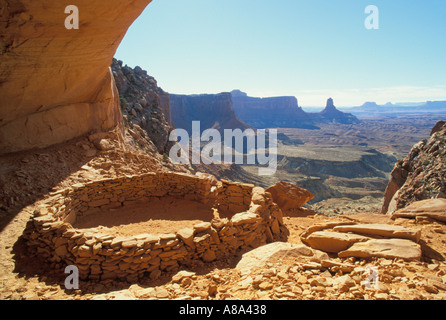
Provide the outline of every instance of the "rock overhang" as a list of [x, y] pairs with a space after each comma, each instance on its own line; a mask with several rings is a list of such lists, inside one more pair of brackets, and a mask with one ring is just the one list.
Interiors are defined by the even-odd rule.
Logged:
[[95, 130], [106, 130], [122, 125], [122, 117], [120, 113], [118, 93], [109, 68], [116, 50], [132, 22], [138, 17], [151, 0], [139, 0], [127, 1], [111, 0], [106, 3], [99, 1], [78, 0], [75, 5], [79, 8], [80, 24], [79, 29], [67, 30], [64, 24], [67, 17], [65, 11], [66, 3], [54, 0], [42, 2], [27, 0], [7, 1], [2, 8], [0, 48], [2, 57], [0, 61], [0, 136], [0, 153], [6, 153], [44, 147], [69, 140], [83, 135]]

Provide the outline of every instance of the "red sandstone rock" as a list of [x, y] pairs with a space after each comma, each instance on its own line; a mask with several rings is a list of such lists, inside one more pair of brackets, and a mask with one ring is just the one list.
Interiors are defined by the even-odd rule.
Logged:
[[428, 217], [439, 221], [446, 222], [446, 199], [431, 199], [413, 203], [413, 204], [403, 209], [397, 211], [392, 215], [392, 219], [401, 218], [415, 218], [419, 216]]
[[417, 244], [409, 240], [401, 239], [373, 239], [366, 242], [360, 242], [356, 243], [348, 249], [339, 253], [338, 256], [342, 258], [349, 257], [367, 258], [376, 257], [386, 258], [391, 259], [398, 258], [406, 260], [420, 260], [422, 252], [420, 245]]
[[130, 1], [111, 0], [106, 2], [94, 0], [77, 0], [75, 4], [79, 8], [80, 26], [78, 30], [68, 30], [64, 28], [66, 3], [55, 0], [42, 1], [22, 0], [2, 2], [2, 9], [0, 50], [2, 58], [0, 60], [0, 97], [0, 147], [1, 153], [11, 152], [52, 145], [86, 134], [94, 130], [108, 130], [122, 123], [118, 93], [110, 68], [115, 52], [131, 23], [136, 19], [151, 0], [138, 0]]
[[352, 245], [357, 242], [363, 242], [369, 240], [370, 238], [364, 236], [352, 234], [348, 234], [336, 232], [322, 231], [313, 232], [309, 237], [305, 239], [305, 243], [317, 250], [321, 250], [325, 252], [336, 253], [348, 249]]
[[265, 190], [266, 192], [270, 192], [273, 198], [273, 201], [278, 204], [282, 211], [285, 211], [302, 207], [306, 203], [314, 198], [314, 194], [305, 189], [299, 187], [291, 183], [282, 181]]

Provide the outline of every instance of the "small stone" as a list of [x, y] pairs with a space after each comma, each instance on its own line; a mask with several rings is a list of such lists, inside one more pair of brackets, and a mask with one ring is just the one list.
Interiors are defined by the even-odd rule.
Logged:
[[305, 275], [301, 275], [296, 279], [297, 283], [301, 284], [305, 284], [308, 283], [308, 279]]
[[131, 248], [136, 247], [137, 243], [138, 242], [134, 239], [133, 239], [126, 241], [122, 242], [122, 247], [125, 248]]
[[439, 291], [433, 284], [427, 281], [426, 281], [424, 282], [423, 282], [422, 286], [425, 291], [429, 293], [437, 294]]
[[374, 296], [376, 300], [387, 300], [388, 298], [388, 294], [386, 293], [376, 293]]
[[156, 292], [155, 288], [148, 288], [144, 289], [136, 290], [134, 292], [135, 297], [139, 299], [145, 299], [152, 298], [156, 298]]
[[216, 260], [216, 255], [214, 251], [210, 249], [209, 249], [204, 253], [203, 258], [202, 256], [203, 261], [207, 262], [211, 262], [215, 260]]
[[259, 288], [262, 290], [269, 290], [273, 288], [273, 285], [269, 282], [263, 281], [265, 282], [263, 282], [259, 284]]
[[193, 249], [195, 249], [195, 245], [193, 240], [194, 238], [194, 230], [190, 228], [186, 228], [179, 230], [177, 233], [177, 235], [185, 244]]
[[190, 278], [185, 278], [181, 281], [181, 285], [184, 286], [188, 286], [192, 284], [192, 279]]
[[172, 277], [172, 282], [177, 283], [181, 282], [183, 279], [192, 277], [193, 276], [196, 274], [195, 272], [181, 271]]
[[209, 222], [204, 222], [194, 225], [194, 228], [195, 232], [202, 232], [210, 229], [211, 227], [211, 223]]
[[157, 280], [161, 275], [161, 271], [158, 269], [153, 270], [150, 274], [150, 279], [155, 280]]
[[350, 291], [348, 290], [356, 285], [356, 284], [352, 278], [348, 275], [345, 275], [337, 278], [333, 278], [332, 282], [334, 287], [339, 288], [337, 289], [341, 292], [345, 292]]
[[156, 291], [156, 298], [161, 299], [165, 299], [169, 298], [169, 292], [164, 288], [157, 288]]
[[429, 270], [436, 271], [438, 270], [440, 266], [437, 264], [429, 264], [427, 267]]
[[114, 147], [110, 140], [106, 139], [97, 139], [99, 140], [94, 140], [93, 143], [96, 148], [101, 151], [105, 151], [113, 149]]
[[319, 277], [314, 278], [310, 281], [310, 285], [314, 287], [328, 287], [330, 285], [328, 280], [327, 279], [327, 278], [319, 276]]
[[211, 283], [208, 288], [208, 292], [209, 296], [215, 296], [218, 292], [218, 287], [215, 283]]

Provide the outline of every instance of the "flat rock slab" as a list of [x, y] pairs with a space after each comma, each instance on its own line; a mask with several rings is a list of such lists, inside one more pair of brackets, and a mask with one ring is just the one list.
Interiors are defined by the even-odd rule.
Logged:
[[331, 229], [334, 227], [342, 225], [351, 225], [356, 224], [355, 222], [347, 221], [331, 221], [329, 222], [316, 224], [309, 227], [308, 227], [304, 233], [302, 233], [301, 238], [306, 238], [312, 233], [317, 231], [321, 231], [327, 229]]
[[324, 252], [312, 249], [304, 245], [298, 245], [282, 242], [276, 242], [255, 249], [242, 255], [242, 258], [237, 265], [236, 269], [240, 270], [242, 274], [249, 274], [252, 269], [263, 267], [270, 262], [275, 262], [287, 257], [297, 258], [296, 259], [302, 258], [309, 261], [313, 260], [320, 261], [329, 259], [328, 255]]
[[353, 234], [349, 234], [336, 232], [324, 231], [316, 231], [309, 235], [309, 237], [301, 240], [312, 248], [318, 250], [326, 252], [335, 253], [346, 250], [356, 242], [364, 242], [370, 240], [370, 238], [365, 236]]
[[364, 235], [375, 236], [379, 236], [389, 238], [395, 238], [406, 239], [414, 241], [418, 243], [420, 239], [421, 235], [421, 230], [417, 229], [411, 229], [400, 226], [395, 225], [381, 224], [359, 224], [355, 225], [335, 226], [332, 231], [339, 232], [350, 232]]
[[414, 219], [419, 216], [429, 217], [429, 218], [443, 222], [446, 222], [446, 199], [440, 199], [433, 199], [416, 202], [409, 206], [403, 209], [401, 209], [393, 213], [391, 219], [402, 218], [410, 218]]
[[361, 258], [368, 258], [375, 257], [391, 259], [398, 258], [411, 261], [412, 260], [420, 260], [422, 253], [420, 245], [412, 241], [404, 239], [373, 239], [368, 241], [355, 243], [348, 249], [339, 253], [338, 256], [342, 258], [352, 257]]

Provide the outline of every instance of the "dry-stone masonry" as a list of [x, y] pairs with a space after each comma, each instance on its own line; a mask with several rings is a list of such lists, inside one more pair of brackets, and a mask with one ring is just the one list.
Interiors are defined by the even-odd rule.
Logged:
[[[24, 233], [27, 244], [31, 252], [57, 266], [74, 265], [78, 267], [81, 279], [97, 280], [114, 279], [118, 278], [133, 282], [146, 274], [156, 278], [163, 272], [174, 270], [182, 266], [191, 266], [198, 260], [209, 262], [275, 241], [286, 241], [289, 233], [283, 223], [281, 209], [273, 202], [271, 194], [261, 188], [246, 184], [227, 181], [218, 181], [212, 176], [204, 174], [191, 175], [169, 172], [131, 176], [74, 185], [70, 188], [56, 192], [38, 206]], [[172, 197], [200, 202], [208, 205], [218, 213], [211, 221], [204, 221], [191, 228], [185, 228], [171, 234], [137, 234], [133, 236], [125, 237], [73, 228], [77, 218], [81, 216], [88, 217], [89, 212], [99, 209], [118, 209], [131, 204], [151, 199], [154, 197]]]

